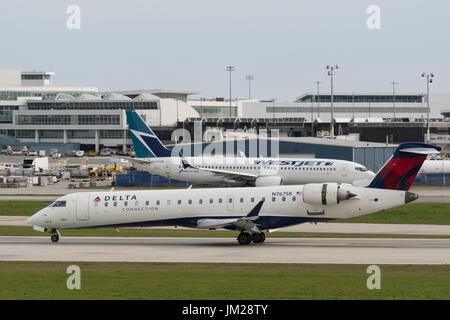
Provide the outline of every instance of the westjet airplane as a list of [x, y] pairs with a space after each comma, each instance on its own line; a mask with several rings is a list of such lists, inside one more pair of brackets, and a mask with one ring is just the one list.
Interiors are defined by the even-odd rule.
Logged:
[[314, 158], [306, 159], [284, 159], [262, 158], [225, 157], [217, 156], [197, 158], [191, 157], [172, 156], [172, 151], [165, 147], [154, 133], [134, 110], [126, 110], [129, 128], [137, 158], [129, 159], [137, 169], [177, 180], [205, 184], [224, 184], [262, 186], [301, 184], [319, 182], [356, 183], [354, 185], [367, 185], [373, 178], [375, 174], [364, 166], [353, 162], [342, 160], [318, 159]]
[[28, 223], [34, 226], [35, 230], [51, 232], [51, 242], [59, 241], [59, 230], [64, 229], [166, 226], [178, 226], [202, 229], [217, 229], [221, 228], [241, 231], [237, 239], [239, 244], [262, 243], [265, 239], [265, 231], [307, 222], [323, 221], [353, 217], [391, 208], [410, 202], [418, 198], [417, 194], [407, 192], [427, 155], [440, 152], [439, 147], [422, 143], [404, 143], [397, 148], [392, 156], [367, 187], [357, 187], [350, 184], [324, 183], [311, 183], [303, 185], [260, 187], [256, 188], [225, 188], [154, 190], [134, 191], [86, 192], [69, 194], [59, 198], [49, 206], [41, 210], [28, 219]]

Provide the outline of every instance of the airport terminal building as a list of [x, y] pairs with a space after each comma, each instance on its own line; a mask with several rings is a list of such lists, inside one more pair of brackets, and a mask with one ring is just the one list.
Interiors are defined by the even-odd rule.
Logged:
[[[114, 147], [124, 150], [131, 148], [131, 140], [127, 128], [125, 109], [135, 109], [165, 143], [177, 142], [172, 133], [175, 128], [187, 128], [193, 137], [193, 125], [200, 122], [204, 130], [208, 128], [223, 128], [236, 130], [257, 129], [279, 129], [281, 137], [299, 137], [318, 136], [330, 128], [331, 95], [326, 93], [321, 94], [305, 93], [292, 102], [239, 99], [230, 101], [223, 98], [205, 99], [196, 97], [202, 92], [191, 90], [165, 90], [161, 89], [102, 92], [96, 87], [77, 86], [63, 87], [52, 85], [51, 78], [55, 73], [35, 71], [27, 72], [16, 69], [0, 69], [0, 135], [6, 136], [23, 145], [74, 145], [86, 151], [91, 150], [98, 152], [103, 147]], [[335, 135], [357, 133], [362, 141], [397, 143], [410, 140], [423, 141], [427, 115], [426, 96], [420, 93], [400, 94], [338, 93], [334, 96]], [[439, 137], [442, 143], [450, 142], [449, 122], [450, 118], [450, 94], [431, 94], [430, 99], [430, 125], [432, 134]]]

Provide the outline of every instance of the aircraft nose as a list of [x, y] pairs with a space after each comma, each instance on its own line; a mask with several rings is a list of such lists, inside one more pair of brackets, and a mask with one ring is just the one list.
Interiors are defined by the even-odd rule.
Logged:
[[27, 223], [31, 225], [35, 225], [36, 218], [34, 214], [32, 217], [31, 215], [31, 217], [27, 219]]
[[367, 174], [367, 179], [373, 179], [376, 175], [374, 172], [370, 171], [369, 171], [365, 174]]
[[27, 223], [34, 226], [42, 226], [43, 219], [42, 215], [42, 211], [40, 211], [36, 213], [29, 218], [27, 219]]

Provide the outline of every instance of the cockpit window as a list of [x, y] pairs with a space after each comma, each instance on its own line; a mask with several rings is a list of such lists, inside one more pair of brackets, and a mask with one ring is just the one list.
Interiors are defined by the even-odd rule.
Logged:
[[51, 207], [65, 207], [66, 205], [66, 201], [56, 201], [49, 206]]
[[355, 167], [355, 170], [364, 172], [369, 170], [365, 167]]

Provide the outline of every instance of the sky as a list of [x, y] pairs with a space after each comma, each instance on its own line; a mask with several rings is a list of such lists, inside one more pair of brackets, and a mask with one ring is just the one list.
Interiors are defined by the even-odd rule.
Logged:
[[[421, 0], [303, 0], [279, 0], [275, 1], [259, 0], [141, 0], [114, 1], [94, 0], [50, 0], [30, 1], [17, 0], [0, 2], [1, 68], [54, 71], [53, 85], [65, 85], [96, 86], [102, 91], [121, 90], [154, 89], [158, 88], [203, 91], [197, 98], [229, 97], [229, 75], [226, 66], [235, 66], [232, 76], [232, 98], [248, 98], [248, 83], [244, 76], [251, 73], [255, 78], [252, 84], [252, 98], [292, 101], [302, 93], [316, 91], [315, 81], [321, 81], [321, 91], [330, 92], [330, 82], [325, 65], [339, 64], [335, 77], [335, 92], [392, 92], [392, 81], [398, 82], [396, 93], [423, 93], [427, 86], [420, 75], [424, 72], [436, 74], [430, 92], [448, 94], [450, 81], [450, 42], [448, 36], [450, 29], [450, 2], [446, 0], [425, 1]], [[73, 12], [66, 13], [71, 4], [79, 7], [79, 29], [68, 28], [66, 23], [75, 21]], [[371, 4], [379, 7], [379, 15], [366, 11]], [[368, 29], [367, 20], [373, 24], [379, 20], [379, 28]]]

